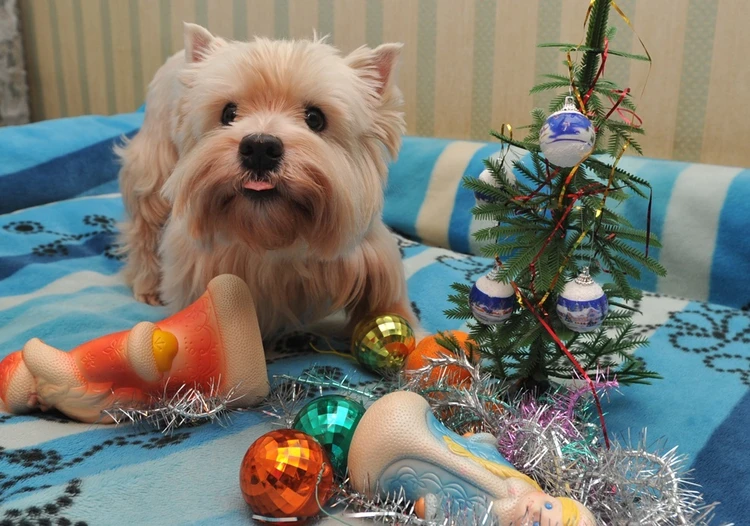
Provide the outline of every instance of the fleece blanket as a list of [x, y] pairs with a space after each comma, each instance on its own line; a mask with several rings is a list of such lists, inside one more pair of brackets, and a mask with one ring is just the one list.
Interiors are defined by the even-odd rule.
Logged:
[[[242, 456], [254, 439], [277, 424], [257, 410], [236, 414], [227, 427], [211, 425], [182, 429], [168, 435], [142, 429], [78, 424], [56, 415], [0, 416], [0, 520], [5, 524], [214, 524], [244, 524], [250, 516], [239, 491], [238, 471]], [[707, 499], [726, 502], [717, 512], [721, 518], [741, 525], [750, 497], [749, 441], [747, 431], [750, 427], [749, 360], [750, 316], [745, 312], [727, 307], [648, 294], [643, 301], [640, 331], [651, 336], [651, 345], [640, 356], [665, 378], [651, 385], [624, 388], [607, 402], [608, 426], [619, 437], [646, 428], [651, 439], [663, 438], [690, 457], [697, 481], [703, 484]], [[112, 251], [114, 224], [123, 212], [119, 195], [105, 195], [72, 199], [0, 216], [0, 356], [19, 348], [34, 335], [63, 350], [99, 335], [128, 328], [142, 320], [154, 321], [166, 316], [164, 310], [135, 302], [118, 273], [121, 265]], [[460, 327], [443, 316], [450, 285], [454, 281], [471, 282], [489, 269], [491, 261], [399, 238], [411, 296], [425, 327], [432, 332]], [[269, 351], [269, 373], [296, 375], [317, 366], [364, 387], [376, 381], [351, 362], [338, 356], [314, 352], [329, 345], [308, 334], [292, 334]], [[274, 377], [274, 386], [284, 381]]]
[[[646, 273], [636, 285], [644, 290], [742, 308], [750, 309], [750, 243], [746, 241], [745, 229], [750, 218], [750, 169], [698, 164], [625, 156], [619, 166], [649, 181], [653, 189], [652, 230], [662, 241], [664, 247], [651, 251], [670, 272], [664, 279]], [[143, 112], [111, 116], [90, 116], [62, 119], [0, 129], [0, 214], [73, 197], [116, 192], [118, 167], [112, 152], [112, 144], [122, 137], [135, 135], [142, 122]], [[384, 213], [386, 223], [413, 239], [459, 252], [477, 254], [480, 250], [471, 235], [485, 224], [472, 220], [473, 194], [461, 186], [462, 176], [477, 177], [483, 168], [483, 161], [499, 151], [499, 144], [406, 136], [398, 160], [391, 166]], [[634, 198], [625, 202], [618, 210], [637, 228], [646, 229], [647, 200]], [[509, 156], [525, 163], [529, 158], [516, 154]]]
[[[745, 525], [750, 492], [750, 315], [739, 307], [748, 303], [749, 249], [738, 235], [747, 212], [747, 170], [629, 159], [629, 168], [652, 181], [655, 190], [653, 225], [664, 241], [659, 257], [663, 263], [681, 258], [676, 270], [691, 279], [645, 282], [647, 293], [640, 307], [639, 330], [651, 337], [651, 345], [638, 355], [665, 377], [649, 386], [624, 387], [605, 404], [610, 432], [624, 440], [647, 429], [650, 443], [660, 440], [686, 454], [707, 501], [721, 501], [716, 521]], [[136, 131], [142, 116], [135, 114], [111, 118], [89, 117], [0, 130], [0, 358], [36, 336], [63, 350], [103, 334], [129, 328], [139, 321], [163, 319], [165, 310], [135, 302], [119, 274], [121, 264], [113, 250], [115, 226], [123, 212], [115, 181], [117, 169], [110, 150], [114, 139]], [[228, 426], [209, 425], [180, 429], [169, 435], [144, 429], [78, 424], [54, 414], [26, 416], [0, 415], [0, 524], [248, 524], [251, 516], [239, 492], [238, 471], [242, 457], [253, 440], [278, 424], [259, 410], [236, 414]], [[459, 328], [461, 323], [444, 318], [451, 282], [472, 282], [489, 269], [491, 261], [472, 255], [471, 231], [478, 228], [468, 213], [474, 197], [459, 186], [462, 174], [476, 176], [482, 170], [482, 160], [498, 150], [497, 144], [407, 138], [400, 160], [393, 165], [384, 216], [389, 225], [405, 235], [398, 237], [412, 300], [424, 326], [431, 331]], [[296, 376], [316, 366], [365, 388], [377, 381], [344, 357], [316, 352], [330, 344], [345, 350], [347, 342], [325, 342], [310, 334], [290, 334], [268, 350], [269, 373], [275, 388], [285, 381], [279, 374]], [[642, 223], [645, 205], [636, 203], [623, 210], [635, 225]], [[695, 181], [711, 177], [711, 192], [702, 191]]]

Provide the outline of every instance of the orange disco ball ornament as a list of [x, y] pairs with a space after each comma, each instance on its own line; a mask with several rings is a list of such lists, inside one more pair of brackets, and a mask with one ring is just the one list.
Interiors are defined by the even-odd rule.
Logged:
[[[453, 337], [462, 349], [469, 357], [472, 363], [476, 363], [479, 357], [475, 351], [472, 355], [467, 343], [474, 344], [467, 333], [455, 330], [429, 336], [420, 341], [412, 353], [407, 356], [403, 368], [406, 375], [430, 365], [430, 359], [434, 359], [452, 355], [451, 351], [440, 345], [439, 340], [447, 340], [449, 336]], [[471, 379], [470, 373], [458, 365], [435, 366], [424, 381], [424, 385], [431, 385], [437, 382], [443, 375], [447, 384], [454, 387], [459, 387], [468, 383]]]
[[333, 491], [333, 470], [322, 446], [309, 435], [293, 429], [280, 429], [264, 434], [253, 443], [245, 454], [240, 470], [240, 486], [245, 500], [253, 511], [255, 520], [272, 523], [273, 519], [286, 518], [296, 518], [296, 521], [284, 521], [285, 524], [299, 524], [320, 512], [318, 501], [322, 507], [331, 498]]

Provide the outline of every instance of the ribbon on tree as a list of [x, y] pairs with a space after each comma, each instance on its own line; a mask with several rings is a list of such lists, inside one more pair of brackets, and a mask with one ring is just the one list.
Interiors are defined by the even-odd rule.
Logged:
[[595, 402], [605, 444], [606, 448], [610, 449], [610, 443], [604, 415], [599, 396], [598, 395], [595, 384], [586, 371], [565, 345], [549, 324], [545, 320], [523, 294], [518, 286], [515, 282], [511, 282], [519, 302], [523, 304], [533, 314], [573, 365], [576, 370], [587, 383], [592, 393]]

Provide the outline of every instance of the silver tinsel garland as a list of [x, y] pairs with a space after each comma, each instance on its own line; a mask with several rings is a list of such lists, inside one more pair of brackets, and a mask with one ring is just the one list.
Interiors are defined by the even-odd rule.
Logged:
[[[339, 511], [338, 515], [332, 517], [348, 525], [347, 519], [365, 519], [392, 524], [415, 526], [500, 526], [492, 514], [492, 504], [488, 510], [478, 513], [474, 510], [462, 509], [452, 506], [448, 503], [442, 503], [442, 519], [438, 522], [421, 519], [414, 513], [415, 505], [407, 499], [403, 490], [393, 493], [371, 498], [352, 489], [346, 480], [340, 485], [330, 508], [334, 512]], [[532, 526], [531, 521], [517, 525], [512, 524], [507, 526]], [[374, 491], [375, 496], [380, 492]]]
[[207, 392], [196, 387], [190, 387], [183, 385], [173, 392], [166, 386], [160, 396], [154, 396], [146, 404], [128, 404], [121, 402], [107, 409], [102, 411], [102, 416], [108, 416], [117, 424], [126, 423], [158, 429], [163, 433], [167, 434], [180, 427], [212, 422], [226, 427], [231, 421], [231, 404], [239, 399], [234, 395], [236, 388], [229, 389], [226, 393], [220, 393], [217, 384], [211, 384]]
[[[491, 433], [497, 438], [499, 451], [521, 471], [535, 479], [546, 492], [552, 495], [569, 497], [583, 503], [595, 514], [600, 524], [631, 526], [708, 526], [713, 524], [713, 511], [718, 503], [706, 503], [697, 485], [690, 480], [686, 457], [678, 454], [676, 448], [665, 450], [663, 442], [649, 443], [645, 429], [634, 442], [628, 437], [613, 441], [609, 449], [604, 447], [601, 430], [592, 415], [590, 393], [587, 387], [570, 386], [538, 398], [509, 394], [507, 386], [472, 363], [461, 353], [431, 360], [430, 365], [386, 386], [380, 383], [380, 391], [406, 389], [419, 393], [429, 400], [435, 414], [456, 432], [474, 431]], [[414, 516], [412, 504], [398, 494], [372, 499], [353, 491], [345, 482], [339, 489], [332, 507], [346, 510], [337, 517], [343, 523], [348, 518], [368, 518], [390, 524], [425, 526], [429, 524], [471, 526], [494, 523], [490, 516], [468, 518], [460, 513], [448, 513], [440, 523], [429, 523]], [[295, 385], [310, 389], [330, 387], [359, 398], [378, 398], [363, 389], [318, 373], [295, 379], [286, 376], [285, 390], [294, 390]], [[448, 366], [462, 368], [469, 373], [472, 381], [459, 387], [451, 384], [445, 374]], [[273, 412], [283, 422], [292, 421], [294, 414], [284, 415], [290, 404], [277, 392]], [[596, 385], [602, 395], [617, 387], [617, 382], [597, 374]], [[440, 372], [436, 381], [433, 372], [437, 367]]]
[[[600, 524], [631, 526], [710, 526], [717, 503], [705, 503], [698, 486], [689, 479], [686, 457], [678, 454], [676, 448], [665, 450], [663, 442], [649, 443], [645, 429], [634, 443], [630, 437], [614, 441], [609, 449], [604, 447], [600, 428], [592, 417], [590, 394], [587, 386], [562, 388], [538, 398], [509, 394], [507, 386], [460, 353], [430, 360], [430, 364], [395, 381], [377, 383], [366, 388], [351, 385], [346, 378], [336, 380], [322, 369], [311, 368], [304, 376], [296, 378], [284, 375], [276, 377], [280, 382], [259, 410], [275, 418], [282, 427], [290, 427], [298, 410], [307, 402], [311, 391], [334, 390], [368, 403], [391, 391], [405, 389], [419, 393], [429, 401], [436, 415], [449, 427], [460, 434], [469, 431], [492, 433], [497, 439], [499, 451], [521, 471], [536, 480], [547, 493], [579, 500], [594, 513]], [[167, 391], [144, 406], [131, 407], [121, 404], [102, 412], [117, 423], [126, 422], [154, 427], [167, 433], [180, 426], [212, 422], [227, 425], [231, 416], [232, 391], [221, 396], [213, 385], [207, 393], [183, 385], [172, 394]], [[354, 491], [347, 483], [342, 483], [331, 506], [338, 522], [366, 518], [389, 524], [421, 526], [492, 526], [495, 522], [490, 514], [479, 515], [448, 509], [439, 523], [425, 521], [415, 516], [413, 504], [400, 494], [371, 498]], [[459, 367], [467, 371], [471, 381], [456, 387], [445, 374], [449, 367]], [[598, 374], [596, 384], [602, 395], [617, 387], [617, 383]]]

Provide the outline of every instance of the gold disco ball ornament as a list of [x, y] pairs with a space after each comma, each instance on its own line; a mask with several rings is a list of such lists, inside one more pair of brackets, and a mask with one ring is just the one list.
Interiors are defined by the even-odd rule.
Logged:
[[395, 314], [385, 314], [360, 322], [356, 327], [353, 334], [352, 347], [351, 352], [358, 362], [369, 370], [385, 376], [395, 375], [400, 370], [407, 356], [414, 350], [416, 343], [414, 333], [410, 325], [402, 316]]

